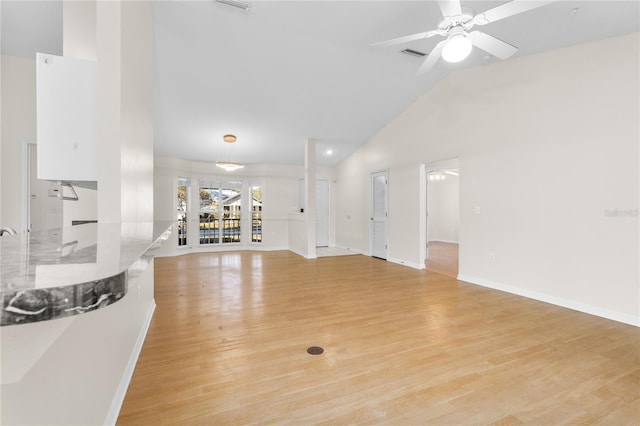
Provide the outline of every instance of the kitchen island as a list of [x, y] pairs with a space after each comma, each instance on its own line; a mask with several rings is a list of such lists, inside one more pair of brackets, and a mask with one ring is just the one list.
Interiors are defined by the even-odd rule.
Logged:
[[138, 224], [124, 223], [99, 224], [90, 223], [70, 227], [3, 237], [1, 241], [1, 256], [2, 262], [0, 292], [2, 296], [2, 310], [0, 326], [42, 321], [80, 314], [105, 307], [121, 299], [127, 292], [127, 277], [133, 278], [144, 262], [148, 263], [147, 251], [167, 238], [171, 231], [171, 221]]
[[1, 358], [0, 375], [2, 384], [0, 400], [0, 424], [111, 424], [115, 422], [155, 308], [153, 292], [153, 255], [160, 244], [169, 237], [173, 226], [172, 220], [142, 223], [87, 224], [21, 235], [1, 237], [1, 265], [2, 323], [0, 329]]

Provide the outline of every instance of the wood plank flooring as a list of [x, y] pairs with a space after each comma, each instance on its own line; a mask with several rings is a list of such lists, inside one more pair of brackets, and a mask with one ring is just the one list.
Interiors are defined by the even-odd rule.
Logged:
[[[209, 425], [274, 424], [306, 425], [379, 424], [401, 425], [516, 424], [640, 424], [640, 332], [638, 328], [459, 281], [435, 272], [421, 271], [360, 255], [305, 259], [287, 251], [194, 254], [156, 260], [156, 311], [117, 424], [205, 424]], [[324, 354], [315, 356], [305, 353], [308, 346], [323, 346]]]
[[454, 243], [450, 243], [435, 241], [430, 241], [429, 243], [428, 258], [426, 264], [427, 271], [435, 272], [455, 278], [458, 276], [459, 268], [459, 245]]

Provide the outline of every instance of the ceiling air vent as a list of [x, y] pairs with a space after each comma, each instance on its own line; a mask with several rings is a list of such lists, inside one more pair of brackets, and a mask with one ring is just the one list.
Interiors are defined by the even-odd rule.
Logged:
[[223, 4], [230, 6], [236, 7], [244, 10], [247, 11], [249, 10], [251, 5], [250, 4], [243, 1], [233, 0], [214, 0], [216, 1]]
[[426, 53], [425, 53], [411, 49], [404, 49], [406, 50], [402, 50], [401, 53], [405, 53], [405, 54], [417, 57], [422, 57], [426, 56]]

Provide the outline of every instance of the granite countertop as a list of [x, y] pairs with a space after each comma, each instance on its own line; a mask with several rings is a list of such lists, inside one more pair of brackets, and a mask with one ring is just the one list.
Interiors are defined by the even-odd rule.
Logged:
[[0, 238], [1, 271], [0, 294], [2, 298], [2, 314], [0, 325], [9, 325], [24, 322], [34, 322], [82, 313], [103, 307], [122, 298], [127, 292], [127, 271], [141, 259], [147, 251], [168, 238], [172, 229], [173, 221], [157, 221], [140, 223], [119, 223], [101, 224], [91, 223], [69, 227], [12, 236], [5, 235]]

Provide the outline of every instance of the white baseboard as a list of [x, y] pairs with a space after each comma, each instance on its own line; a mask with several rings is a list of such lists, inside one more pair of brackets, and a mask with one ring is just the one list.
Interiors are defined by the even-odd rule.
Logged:
[[152, 303], [148, 310], [147, 315], [144, 321], [143, 326], [139, 333], [137, 340], [132, 350], [130, 357], [119, 384], [106, 417], [104, 424], [107, 425], [115, 425], [116, 423], [130, 383], [145, 339], [156, 307], [155, 300], [152, 300]]
[[298, 255], [306, 258], [306, 253], [305, 253], [300, 250], [299, 250], [292, 248], [288, 248], [288, 250]]
[[366, 252], [366, 251], [353, 248], [345, 246], [339, 245], [335, 245], [335, 248], [346, 250], [356, 253], [361, 254], [366, 256], [370, 256], [370, 253]]
[[429, 241], [430, 242], [439, 242], [455, 244], [459, 244], [459, 241], [448, 240], [440, 239], [434, 239]]
[[389, 257], [388, 256], [387, 261], [398, 264], [411, 267], [415, 269], [425, 269], [425, 265], [423, 264], [419, 264], [399, 259]]
[[587, 304], [542, 293], [532, 291], [471, 276], [460, 274], [457, 278], [458, 280], [518, 295], [570, 309], [638, 327], [640, 327], [640, 318]]
[[167, 257], [172, 257], [195, 253], [203, 253], [210, 252], [215, 253], [231, 251], [276, 251], [291, 250], [286, 246], [264, 246], [257, 244], [253, 245], [238, 245], [209, 247], [205, 246], [194, 246], [196, 247], [189, 246], [177, 247], [175, 251], [164, 253], [159, 253], [154, 256], [158, 258]]

